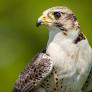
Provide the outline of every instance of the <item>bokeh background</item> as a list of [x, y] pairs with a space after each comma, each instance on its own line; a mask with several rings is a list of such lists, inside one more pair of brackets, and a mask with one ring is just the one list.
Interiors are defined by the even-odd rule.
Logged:
[[81, 26], [81, 31], [83, 31], [86, 35], [90, 43], [91, 46], [92, 44], [92, 0], [0, 0], [0, 92], [12, 92], [12, 88], [15, 81], [18, 75], [29, 62], [32, 57], [43, 48], [47, 45], [46, 44], [48, 37], [48, 32], [46, 28], [44, 26], [39, 28], [36, 27], [35, 24], [37, 20], [37, 19], [45, 9], [55, 6], [60, 5], [62, 5], [70, 7], [75, 13], [76, 14]]

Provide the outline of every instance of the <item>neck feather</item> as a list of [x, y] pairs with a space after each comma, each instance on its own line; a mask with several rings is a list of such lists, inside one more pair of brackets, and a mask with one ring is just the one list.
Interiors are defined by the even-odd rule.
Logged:
[[69, 39], [74, 42], [75, 40], [78, 36], [80, 32], [79, 28], [78, 30], [72, 29], [73, 30], [69, 30], [68, 29], [67, 34], [68, 35], [64, 34], [64, 31], [59, 29], [55, 27], [51, 28], [49, 28], [49, 38], [47, 46], [52, 42], [56, 42], [57, 44], [57, 42], [61, 43], [63, 41]]

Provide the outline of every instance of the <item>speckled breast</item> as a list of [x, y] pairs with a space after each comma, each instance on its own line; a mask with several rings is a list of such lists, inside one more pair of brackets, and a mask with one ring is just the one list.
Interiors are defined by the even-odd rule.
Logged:
[[[43, 87], [46, 91], [47, 92], [74, 92], [71, 84], [69, 84], [71, 85], [67, 84], [67, 80], [63, 78], [61, 79], [58, 78], [57, 71], [55, 69], [54, 67], [50, 75], [45, 79], [41, 85], [41, 87]], [[68, 81], [69, 81], [69, 80], [68, 79]]]

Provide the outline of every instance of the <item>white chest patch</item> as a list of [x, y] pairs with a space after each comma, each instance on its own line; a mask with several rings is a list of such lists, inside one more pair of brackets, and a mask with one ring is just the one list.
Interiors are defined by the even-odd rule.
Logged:
[[[83, 48], [82, 46], [82, 50], [80, 46], [78, 46], [71, 41], [72, 40], [66, 39], [62, 41], [61, 41], [58, 39], [53, 39], [53, 41], [49, 43], [48, 47], [47, 48], [47, 52], [51, 57], [54, 63], [55, 70], [57, 73], [57, 77], [59, 81], [60, 82], [58, 82], [60, 86], [59, 89], [61, 91], [55, 91], [58, 92], [79, 92], [81, 90], [83, 83], [84, 85], [85, 79], [87, 76], [89, 74], [84, 72], [88, 72], [90, 68], [87, 67], [91, 66], [89, 64], [90, 61], [89, 60], [89, 49], [88, 45], [89, 44], [85, 44], [85, 46], [87, 45], [87, 47], [85, 49], [87, 52], [88, 53], [84, 53], [84, 49], [83, 49], [84, 47]], [[81, 66], [82, 64], [82, 68]], [[52, 79], [51, 81], [53, 81]], [[85, 54], [82, 54], [83, 53]]]

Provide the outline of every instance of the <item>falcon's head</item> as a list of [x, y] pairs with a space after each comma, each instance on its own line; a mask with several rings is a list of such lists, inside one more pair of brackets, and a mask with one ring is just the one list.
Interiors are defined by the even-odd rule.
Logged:
[[75, 28], [79, 28], [79, 25], [75, 16], [72, 11], [68, 8], [63, 6], [56, 6], [58, 7], [53, 7], [44, 11], [42, 15], [38, 20], [37, 25], [38, 26], [43, 24], [49, 26], [47, 27], [52, 27], [59, 28], [61, 30], [66, 31], [70, 29], [70, 30]]

